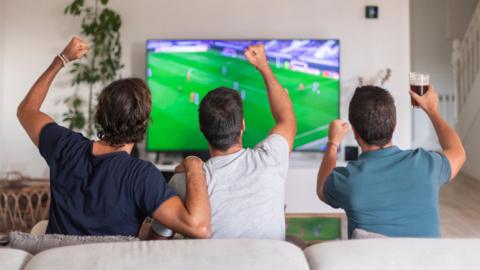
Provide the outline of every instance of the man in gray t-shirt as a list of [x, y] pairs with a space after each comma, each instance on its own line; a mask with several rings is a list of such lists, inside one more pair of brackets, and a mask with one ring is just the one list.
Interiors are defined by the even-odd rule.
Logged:
[[[252, 149], [242, 147], [242, 136], [245, 129], [242, 101], [238, 91], [223, 87], [218, 88], [208, 93], [201, 102], [199, 110], [200, 129], [209, 143], [211, 157], [204, 165], [204, 172], [206, 177], [211, 207], [212, 223], [212, 238], [248, 238], [285, 240], [284, 187], [288, 170], [289, 156], [296, 132], [296, 121], [291, 101], [287, 93], [276, 79], [267, 61], [263, 45], [250, 46], [244, 53], [248, 60], [263, 76], [267, 89], [267, 94], [275, 124], [268, 137]], [[181, 173], [182, 168], [177, 168], [176, 173], [169, 184], [176, 189], [180, 196], [196, 191], [186, 189], [185, 181], [188, 181], [189, 176]], [[153, 221], [152, 228], [156, 233], [165, 236], [169, 235], [168, 229]]]

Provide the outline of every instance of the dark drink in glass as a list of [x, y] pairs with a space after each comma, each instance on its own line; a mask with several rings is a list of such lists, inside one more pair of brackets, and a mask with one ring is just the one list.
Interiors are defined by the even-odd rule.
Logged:
[[[413, 72], [412, 71], [409, 75], [410, 87], [411, 90], [421, 96], [425, 94], [428, 90], [430, 85], [429, 78], [429, 74]], [[419, 105], [412, 97], [411, 99], [411, 103], [413, 107], [419, 107]]]

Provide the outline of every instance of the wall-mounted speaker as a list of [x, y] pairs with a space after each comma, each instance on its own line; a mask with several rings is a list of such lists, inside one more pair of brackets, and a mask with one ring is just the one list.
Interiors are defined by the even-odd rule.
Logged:
[[379, 15], [379, 11], [378, 6], [366, 6], [365, 13], [365, 17], [368, 19], [378, 19]]
[[359, 148], [356, 146], [345, 146], [344, 150], [345, 154], [345, 161], [350, 161], [357, 160], [359, 155]]

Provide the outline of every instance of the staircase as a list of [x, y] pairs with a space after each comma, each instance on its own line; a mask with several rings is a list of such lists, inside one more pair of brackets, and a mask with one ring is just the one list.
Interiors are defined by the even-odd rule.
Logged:
[[480, 5], [477, 5], [475, 12], [465, 34], [463, 40], [455, 40], [453, 43], [453, 49], [452, 62], [455, 75], [455, 81], [457, 102], [456, 103], [458, 115], [457, 118], [457, 130], [465, 146], [468, 159], [462, 171], [467, 174], [477, 179], [480, 179]]

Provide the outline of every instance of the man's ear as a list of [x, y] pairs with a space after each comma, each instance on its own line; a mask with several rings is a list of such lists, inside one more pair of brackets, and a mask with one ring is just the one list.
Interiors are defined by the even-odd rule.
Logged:
[[242, 134], [245, 132], [246, 128], [245, 120], [243, 117], [242, 122]]

